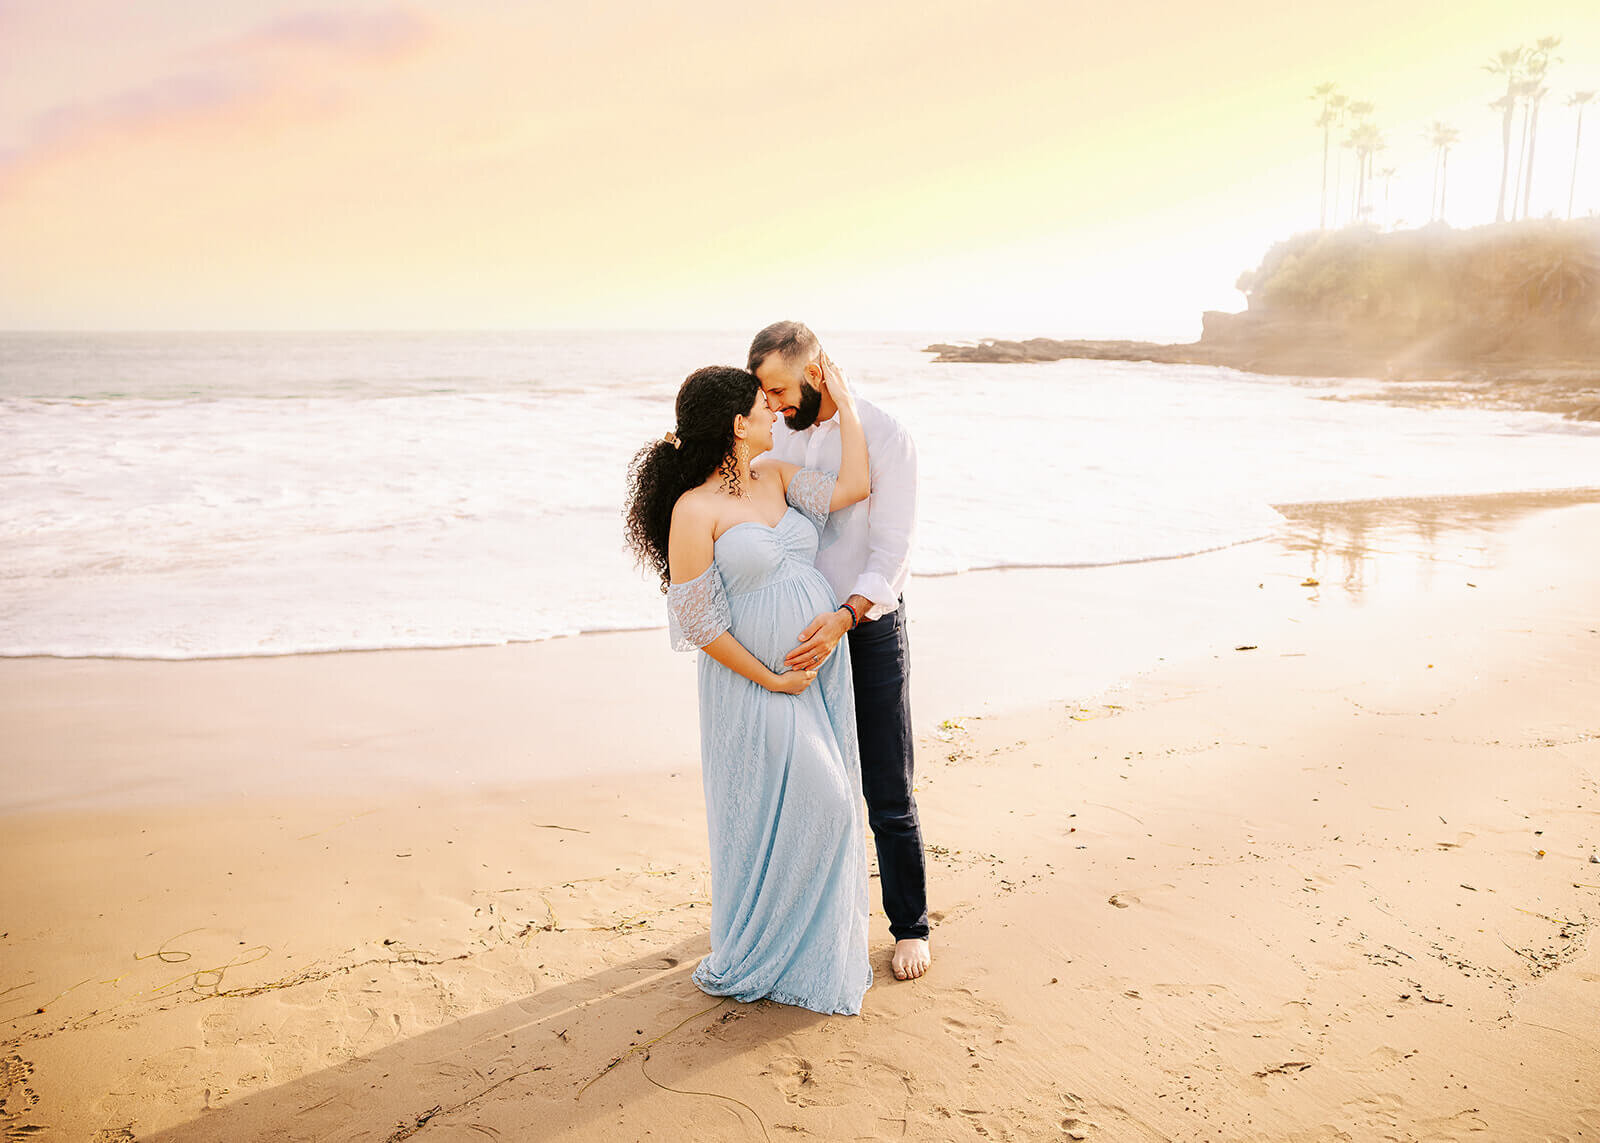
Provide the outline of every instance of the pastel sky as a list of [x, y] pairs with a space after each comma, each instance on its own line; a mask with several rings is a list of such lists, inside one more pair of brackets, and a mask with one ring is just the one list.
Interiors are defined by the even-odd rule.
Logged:
[[[1078, 2], [897, 0], [771, 5], [750, 0], [567, 4], [502, 0], [316, 4], [258, 0], [0, 0], [0, 329], [747, 328], [790, 315], [823, 327], [1070, 336], [1194, 336], [1201, 309], [1242, 307], [1232, 283], [1274, 240], [1317, 224], [1322, 153], [1310, 88], [1326, 79], [1375, 104], [1393, 177], [1373, 183], [1378, 221], [1426, 222], [1434, 165], [1424, 128], [1441, 118], [1462, 132], [1450, 159], [1448, 219], [1459, 226], [1492, 219], [1500, 165], [1499, 118], [1485, 106], [1504, 89], [1480, 67], [1498, 49], [1562, 35], [1537, 136], [1533, 213], [1565, 216], [1577, 122], [1568, 95], [1600, 88], [1600, 5], [1593, 0], [1354, 0], [1335, 6], [1264, 0]], [[1576, 214], [1600, 210], [1600, 101], [1594, 103], [1577, 177]], [[1341, 154], [1344, 202], [1355, 161]]]

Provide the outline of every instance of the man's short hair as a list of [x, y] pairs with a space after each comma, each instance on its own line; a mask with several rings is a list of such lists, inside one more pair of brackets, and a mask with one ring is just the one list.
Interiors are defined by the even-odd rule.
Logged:
[[808, 360], [818, 352], [820, 344], [815, 334], [803, 323], [795, 321], [780, 321], [767, 326], [756, 335], [751, 344], [748, 355], [747, 368], [753, 374], [768, 357], [776, 352], [784, 361], [792, 362], [803, 359]]

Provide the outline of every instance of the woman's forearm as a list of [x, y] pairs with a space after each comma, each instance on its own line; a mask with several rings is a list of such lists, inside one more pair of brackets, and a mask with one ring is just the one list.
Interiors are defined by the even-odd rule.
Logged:
[[868, 451], [864, 431], [853, 400], [840, 404], [838, 412], [840, 428], [841, 462], [830, 506], [833, 511], [867, 498], [870, 488]]
[[751, 681], [770, 691], [779, 677], [754, 655], [727, 630], [703, 646], [702, 650], [715, 661]]

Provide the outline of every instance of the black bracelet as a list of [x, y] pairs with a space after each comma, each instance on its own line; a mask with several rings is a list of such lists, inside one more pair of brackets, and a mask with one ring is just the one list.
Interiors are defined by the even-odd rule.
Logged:
[[845, 610], [850, 614], [852, 621], [850, 630], [853, 630], [858, 624], [860, 620], [853, 608], [847, 603], [841, 603], [835, 610]]

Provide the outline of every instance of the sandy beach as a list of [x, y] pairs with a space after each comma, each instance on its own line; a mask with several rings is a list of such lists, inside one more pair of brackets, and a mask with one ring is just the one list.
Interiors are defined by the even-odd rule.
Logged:
[[659, 629], [487, 648], [177, 662], [16, 659], [0, 664], [0, 1138], [60, 1140], [845, 1140], [1576, 1140], [1600, 1137], [1600, 669], [1600, 492], [1294, 507], [1275, 538], [1197, 557], [1112, 569], [1006, 571], [915, 581], [910, 595], [921, 807], [930, 863], [935, 965], [922, 981], [897, 984], [885, 968], [891, 943], [873, 891], [875, 983], [857, 1019], [713, 1000], [688, 979], [707, 946], [709, 884], [689, 655], [673, 655]]

